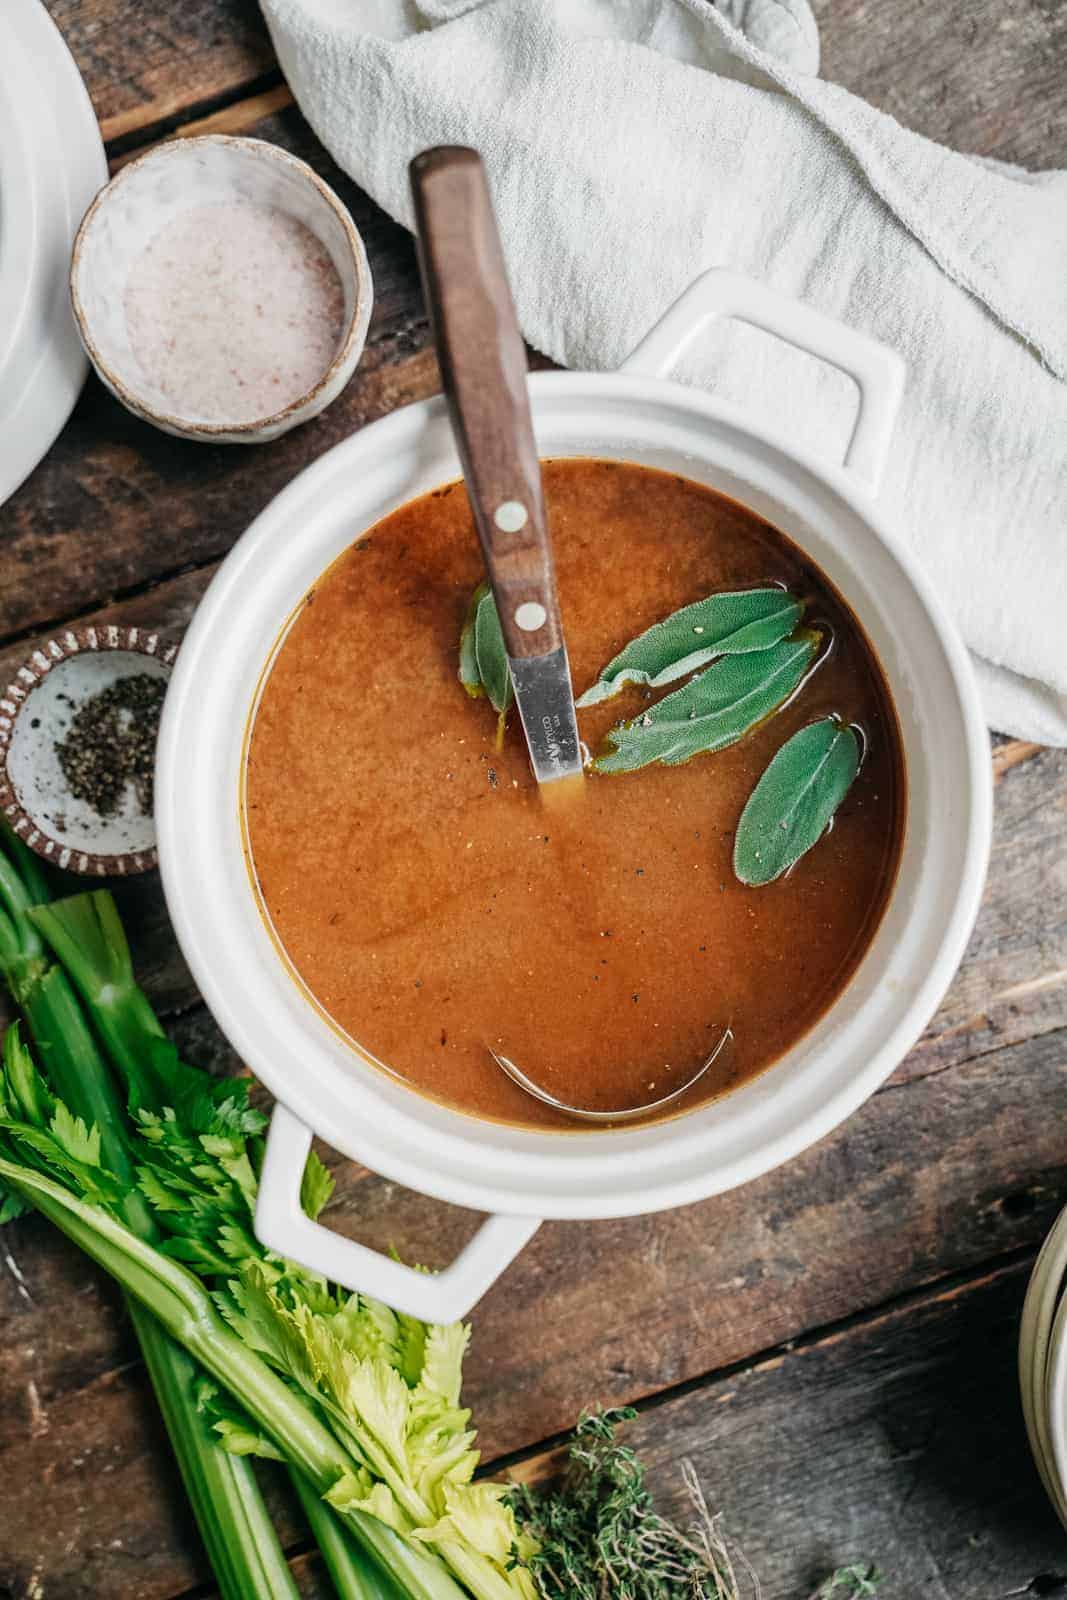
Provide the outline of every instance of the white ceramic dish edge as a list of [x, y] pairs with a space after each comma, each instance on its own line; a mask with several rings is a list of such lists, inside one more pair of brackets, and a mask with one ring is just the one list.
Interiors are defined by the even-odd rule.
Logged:
[[96, 119], [85, 85], [61, 34], [40, 0], [22, 0], [4, 9], [0, 33], [5, 48], [3, 85], [0, 91], [0, 179], [4, 214], [0, 234], [0, 296], [9, 314], [0, 353], [0, 504], [4, 503], [42, 459], [69, 416], [89, 370], [65, 296], [71, 243], [82, 213], [107, 176], [106, 159]]
[[[991, 782], [987, 737], [966, 654], [919, 568], [877, 517], [870, 500], [888, 444], [904, 375], [896, 356], [834, 322], [730, 273], [710, 273], [689, 290], [617, 375], [541, 374], [530, 380], [535, 422], [543, 454], [606, 454], [664, 462], [723, 488], [790, 526], [802, 521], [812, 553], [860, 610], [890, 676], [903, 720], [915, 725], [922, 781], [912, 800], [933, 796], [930, 816], [912, 815], [905, 850], [915, 880], [899, 891], [860, 971], [830, 1014], [784, 1061], [722, 1101], [651, 1129], [560, 1137], [479, 1124], [425, 1101], [378, 1073], [360, 1072], [294, 987], [286, 986], [248, 885], [237, 817], [219, 822], [220, 807], [236, 810], [240, 736], [224, 718], [247, 683], [251, 638], [234, 636], [231, 624], [259, 587], [268, 546], [276, 559], [285, 528], [297, 517], [318, 568], [300, 588], [292, 571], [271, 576], [286, 592], [244, 619], [244, 633], [263, 639], [268, 612], [278, 631], [288, 611], [335, 553], [393, 506], [456, 473], [441, 402], [424, 402], [382, 420], [332, 451], [290, 485], [248, 531], [219, 572], [187, 636], [168, 698], [161, 739], [156, 803], [164, 884], [178, 936], [196, 978], [230, 1041], [284, 1103], [275, 1111], [256, 1227], [268, 1244], [338, 1279], [433, 1321], [462, 1315], [528, 1238], [539, 1218], [626, 1215], [688, 1203], [754, 1178], [824, 1136], [883, 1082], [928, 1022], [963, 953], [978, 908], [990, 842]], [[751, 426], [738, 409], [655, 376], [712, 317], [730, 315], [766, 328], [852, 373], [861, 391], [860, 413], [845, 468], [827, 467]], [[337, 1148], [396, 1181], [455, 1203], [498, 1212], [451, 1267], [433, 1279], [418, 1275], [312, 1223], [298, 1210], [299, 1177], [312, 1128]], [[345, 478], [364, 486], [357, 524], [314, 539], [310, 530], [344, 492]], [[921, 660], [912, 677], [898, 664], [904, 625]], [[371, 483], [374, 464], [395, 478], [399, 461], [407, 463], [404, 489]], [[846, 525], [863, 543], [863, 574], [849, 567]], [[942, 738], [941, 773], [926, 746]], [[820, 517], [836, 527], [820, 535]]]

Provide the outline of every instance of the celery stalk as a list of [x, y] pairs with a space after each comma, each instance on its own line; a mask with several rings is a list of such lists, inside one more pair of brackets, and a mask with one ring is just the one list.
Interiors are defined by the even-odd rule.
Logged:
[[136, 1188], [134, 1157], [125, 1132], [125, 1121], [112, 1077], [103, 1061], [76, 997], [62, 969], [53, 965], [31, 973], [9, 976], [9, 987], [29, 1027], [41, 1068], [55, 1093], [78, 1115], [100, 1128], [102, 1150], [107, 1167], [121, 1180], [127, 1192], [122, 1203], [122, 1213], [129, 1226], [146, 1239], [157, 1239], [160, 1232], [143, 1197]]
[[179, 1467], [221, 1595], [235, 1599], [247, 1597], [296, 1597], [298, 1592], [250, 1462], [231, 1455], [214, 1442], [197, 1412], [195, 1388], [200, 1368], [139, 1301], [130, 1300], [130, 1314]]
[[[197, 1410], [194, 1389], [196, 1365], [136, 1300], [130, 1306], [132, 1320], [198, 1526], [222, 1595], [228, 1600], [296, 1600], [297, 1591], [249, 1461], [230, 1455], [212, 1438]], [[149, 1242], [158, 1241], [159, 1231], [135, 1183], [133, 1157], [118, 1122], [115, 1090], [62, 969], [52, 967], [17, 995], [38, 1050], [41, 1063], [56, 1093], [75, 1113], [100, 1127], [105, 1166], [128, 1186], [120, 1208], [128, 1227]]]
[[[110, 895], [98, 891], [34, 907], [27, 915], [35, 933], [42, 935], [83, 1000], [106, 1053], [130, 1090], [145, 1070], [145, 1047], [165, 1035], [149, 1003], [136, 982], [125, 932]], [[302, 1461], [290, 1474], [341, 1600], [459, 1600], [459, 1591], [436, 1554], [414, 1550], [376, 1518], [355, 1511], [342, 1518], [319, 1498], [336, 1479], [340, 1465], [327, 1473], [324, 1489], [315, 1490], [316, 1474]], [[255, 1408], [224, 1372], [215, 1375], [255, 1413]], [[294, 1460], [292, 1435], [287, 1433], [277, 1440], [288, 1463]], [[245, 1347], [226, 1329], [231, 1355]], [[342, 1449], [339, 1460], [351, 1467], [351, 1461]], [[260, 1362], [272, 1382], [275, 1376]], [[376, 1551], [377, 1562], [365, 1552]]]
[[[130, 1089], [144, 1070], [145, 1046], [164, 1033], [148, 1000], [136, 982], [124, 929], [109, 893], [94, 892], [35, 907], [28, 916], [35, 932], [41, 932], [76, 986], [94, 1022], [108, 1056]], [[387, 1590], [369, 1575], [366, 1560], [352, 1550], [352, 1542], [329, 1506], [322, 1502], [299, 1470], [289, 1473], [341, 1600], [388, 1600], [397, 1594], [395, 1587]], [[126, 1170], [114, 1167], [110, 1151], [105, 1151], [106, 1164], [126, 1181]], [[134, 1187], [131, 1200], [143, 1208], [145, 1203]], [[56, 1081], [61, 1098], [67, 1098]]]
[[[112, 1062], [133, 1090], [143, 1078], [151, 1045], [163, 1032], [135, 978], [125, 932], [111, 896], [104, 891], [95, 891], [32, 909], [29, 919], [60, 961], [84, 1001]], [[482, 1600], [513, 1600], [514, 1591], [481, 1555], [459, 1540], [440, 1540], [438, 1549], [460, 1581]], [[395, 1469], [384, 1453], [364, 1441], [349, 1440], [343, 1423], [335, 1422], [335, 1427], [355, 1459], [366, 1456], [415, 1525], [429, 1526], [435, 1519], [426, 1503]], [[282, 1451], [288, 1458], [293, 1454], [286, 1445]]]
[[[343, 1476], [366, 1466], [399, 1511], [418, 1530], [430, 1530], [441, 1516], [399, 1470], [372, 1428], [350, 1427], [343, 1404], [332, 1404], [324, 1392], [321, 1422], [315, 1383], [308, 1383], [309, 1400], [277, 1376], [289, 1372], [287, 1352], [275, 1342], [276, 1331], [242, 1317], [240, 1339], [227, 1327], [224, 1349], [215, 1333], [203, 1347], [190, 1326], [175, 1334], [256, 1420], [291, 1468], [307, 1473], [313, 1493], [328, 1494]], [[131, 1104], [153, 1117], [164, 1103], [158, 1097], [175, 1083], [159, 1060], [160, 1025], [135, 979], [124, 930], [110, 895], [97, 891], [32, 909], [29, 920], [61, 963], [82, 999], [105, 1050], [130, 1091]], [[332, 1512], [382, 1563], [398, 1589], [414, 1600], [460, 1596], [460, 1587], [481, 1600], [515, 1600], [518, 1587], [498, 1563], [462, 1537], [436, 1537], [434, 1552], [394, 1533], [385, 1520], [354, 1508], [342, 1514], [333, 1507], [308, 1511], [317, 1535], [325, 1538], [339, 1561], [343, 1551], [330, 1541]], [[196, 1211], [164, 1241], [167, 1254], [157, 1261], [157, 1281], [179, 1271], [188, 1291], [190, 1281], [202, 1295], [201, 1281], [179, 1265], [178, 1256], [194, 1262], [205, 1276], [228, 1277], [228, 1260], [242, 1257], [241, 1236], [246, 1220], [224, 1227], [218, 1239], [199, 1237]], [[216, 1138], [221, 1154], [203, 1142], [208, 1165], [218, 1154], [220, 1182], [255, 1185], [246, 1154], [238, 1160], [225, 1130]], [[164, 1165], [156, 1171], [154, 1196], [177, 1176], [177, 1207], [164, 1192], [164, 1215], [183, 1209], [196, 1183], [183, 1188], [180, 1175]], [[330, 1449], [332, 1461], [302, 1454], [310, 1424], [316, 1425], [317, 1449]], [[271, 1379], [271, 1397], [245, 1387], [249, 1361], [255, 1362], [257, 1386]], [[308, 1352], [296, 1354], [292, 1375], [304, 1386]], [[141, 1293], [126, 1261], [117, 1276], [135, 1294]], [[172, 1328], [158, 1302], [158, 1282], [147, 1303]], [[339, 1585], [353, 1577], [351, 1561], [336, 1568]], [[199, 1175], [195, 1136], [185, 1147]], [[304, 1418], [304, 1439], [289, 1431], [296, 1417]], [[230, 1170], [223, 1158], [247, 1164], [244, 1176]], [[210, 1180], [197, 1176], [208, 1185], [202, 1199], [212, 1206]], [[289, 1423], [283, 1427], [279, 1412], [288, 1409]]]
[[354, 1540], [330, 1506], [322, 1499], [302, 1472], [295, 1470], [291, 1474], [292, 1483], [340, 1600], [403, 1600], [401, 1593], [391, 1581], [368, 1557]]
[[[105, 1163], [127, 1188], [120, 1210], [129, 1227], [146, 1241], [159, 1239], [158, 1229], [137, 1187], [121, 1102], [64, 971], [48, 962], [40, 939], [27, 914], [34, 899], [48, 892], [44, 875], [25, 846], [6, 831], [0, 851], [0, 901], [4, 906], [0, 928], [0, 967], [30, 1028], [42, 1067], [56, 1092], [75, 1114], [99, 1128]], [[139, 1303], [131, 1302], [131, 1317], [210, 1563], [224, 1600], [296, 1600], [297, 1591], [249, 1461], [229, 1455], [211, 1436], [198, 1413], [193, 1392], [196, 1367], [190, 1358]]]
[[30, 905], [43, 903], [52, 898], [46, 871], [42, 861], [24, 842], [5, 821], [0, 821], [0, 842], [10, 859], [27, 895]]
[[[142, 1302], [177, 1341], [236, 1398], [291, 1462], [304, 1472], [319, 1495], [325, 1495], [339, 1478], [356, 1470], [356, 1462], [298, 1394], [220, 1320], [207, 1290], [182, 1264], [160, 1253], [102, 1208], [77, 1197], [45, 1174], [0, 1155], [0, 1179], [21, 1193], [123, 1287]], [[337, 1513], [346, 1528], [401, 1585], [407, 1600], [462, 1600], [462, 1592], [437, 1555], [417, 1549], [368, 1513], [353, 1510]]]
[[163, 1037], [163, 1030], [151, 1006], [135, 979], [127, 939], [111, 895], [102, 890], [34, 907], [28, 915], [35, 932], [44, 937], [84, 1001], [109, 1057], [128, 1085], [134, 1082], [143, 1066], [145, 1040]]

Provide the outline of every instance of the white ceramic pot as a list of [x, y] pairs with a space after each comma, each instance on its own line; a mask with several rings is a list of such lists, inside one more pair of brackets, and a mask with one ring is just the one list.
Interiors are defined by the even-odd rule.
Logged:
[[[530, 378], [534, 423], [542, 456], [606, 456], [672, 470], [741, 500], [792, 537], [826, 573], [860, 617], [888, 677], [902, 725], [909, 780], [909, 812], [899, 879], [875, 940], [846, 990], [813, 1030], [764, 1075], [674, 1121], [612, 1132], [553, 1133], [482, 1123], [431, 1102], [367, 1064], [322, 1020], [283, 964], [261, 919], [242, 849], [239, 802], [244, 734], [271, 649], [304, 593], [341, 551], [395, 507], [460, 473], [443, 401], [419, 402], [364, 429], [302, 472], [252, 525], [218, 572], [189, 630], [172, 679], [163, 720], [156, 797], [159, 850], [169, 909], [192, 973], [231, 1044], [278, 1099], [268, 1141], [255, 1228], [265, 1244], [340, 1281], [430, 1321], [464, 1315], [545, 1218], [597, 1218], [641, 1213], [692, 1202], [748, 1181], [823, 1137], [886, 1079], [925, 1027], [960, 960], [978, 907], [989, 848], [991, 793], [988, 741], [966, 653], [916, 562], [880, 520], [873, 501], [902, 390], [903, 369], [896, 355], [825, 317], [734, 274], [713, 272], [693, 284], [616, 374], [547, 373]], [[711, 318], [731, 315], [771, 332], [850, 373], [860, 389], [859, 415], [843, 467], [812, 459], [748, 424], [738, 409], [662, 376]], [[312, 1134], [397, 1183], [492, 1215], [456, 1261], [436, 1277], [418, 1274], [310, 1221], [299, 1209], [300, 1178]]]

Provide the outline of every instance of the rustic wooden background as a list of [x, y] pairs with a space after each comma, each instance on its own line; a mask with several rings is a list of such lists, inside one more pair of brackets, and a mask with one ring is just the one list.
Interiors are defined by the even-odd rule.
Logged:
[[[685, 1510], [678, 1463], [687, 1455], [762, 1579], [767, 1600], [802, 1600], [833, 1565], [866, 1556], [887, 1569], [886, 1600], [989, 1600], [1067, 1594], [1067, 1539], [1047, 1508], [1026, 1448], [1013, 1371], [1018, 1315], [1033, 1255], [1067, 1192], [1067, 753], [993, 739], [997, 832], [984, 908], [962, 969], [928, 1033], [894, 1077], [844, 1128], [789, 1166], [736, 1193], [663, 1216], [597, 1225], [547, 1225], [477, 1311], [468, 1386], [488, 1459], [536, 1475], [585, 1403], [635, 1401], [642, 1415], [633, 1430], [667, 1510]], [[366, 355], [354, 382], [327, 414], [266, 449], [209, 448], [168, 439], [131, 418], [93, 381], [47, 460], [0, 514], [0, 682], [46, 628], [98, 615], [182, 630], [221, 557], [256, 512], [304, 465], [354, 428], [437, 387], [410, 240], [336, 170], [290, 103], [253, 0], [47, 0], [85, 75], [114, 162], [173, 131], [247, 131], [301, 153], [338, 188], [367, 240], [378, 297]], [[106, 1281], [44, 1226], [26, 1218], [0, 1239], [0, 1600], [189, 1600], [214, 1593], [119, 1302]], [[1067, 7], [1062, 0], [818, 0], [826, 75], [864, 94], [921, 132], [967, 150], [1036, 166], [1063, 164], [1067, 129]], [[332, 1224], [418, 1259], [444, 1262], [471, 1228], [472, 1219], [342, 1163]], [[233, 1065], [173, 946], [156, 885], [125, 891], [146, 983], [190, 1059]], [[297, 1513], [274, 1485], [285, 1542], [306, 1595], [326, 1594]]]

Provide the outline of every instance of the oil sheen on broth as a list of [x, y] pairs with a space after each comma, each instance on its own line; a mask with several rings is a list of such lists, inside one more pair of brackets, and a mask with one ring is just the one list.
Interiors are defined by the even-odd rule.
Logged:
[[[705, 1078], [670, 1108], [671, 1115], [720, 1093], [770, 1066], [814, 1024], [848, 981], [872, 937], [889, 896], [901, 848], [905, 799], [899, 732], [883, 676], [851, 612], [794, 545], [757, 515], [702, 486], [656, 470], [603, 460], [547, 461], [543, 475], [574, 682], [579, 694], [629, 639], [674, 610], [715, 591], [778, 581], [808, 600], [805, 622], [830, 626], [834, 646], [799, 698], [736, 745], [677, 767], [587, 778], [575, 804], [542, 805], [514, 710], [502, 750], [495, 748], [495, 714], [486, 700], [469, 700], [457, 680], [457, 643], [471, 593], [484, 574], [463, 485], [445, 486], [395, 511], [336, 561], [306, 598], [271, 666], [250, 736], [246, 791], [247, 844], [263, 904], [291, 966], [335, 1025], [417, 1090], [471, 1114], [535, 1127], [583, 1127], [522, 1092], [491, 1060], [492, 1045], [565, 1104], [607, 1111], [655, 1101], [691, 1077], [727, 1022], [734, 1037]], [[746, 798], [773, 754], [796, 729], [832, 711], [863, 726], [867, 757], [828, 834], [779, 882], [746, 889], [732, 873], [733, 833]], [[579, 715], [582, 736], [593, 749], [613, 723], [640, 712], [648, 692], [635, 687]]]

